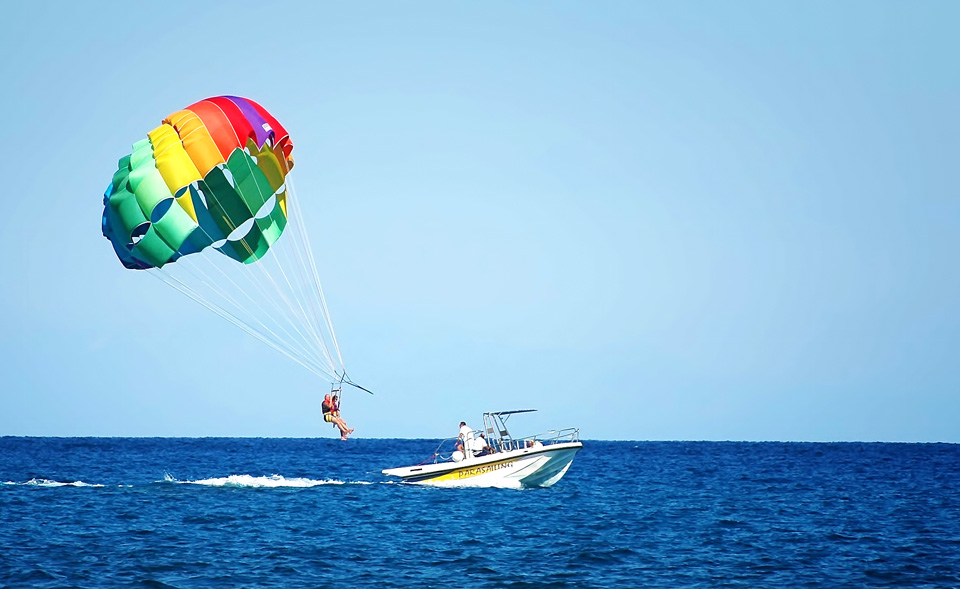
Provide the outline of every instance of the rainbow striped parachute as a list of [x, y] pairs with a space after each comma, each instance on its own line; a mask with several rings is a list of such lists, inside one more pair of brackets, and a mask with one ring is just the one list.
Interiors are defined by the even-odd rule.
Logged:
[[122, 157], [103, 198], [102, 232], [124, 266], [157, 278], [318, 375], [326, 376], [335, 382], [348, 382], [317, 272], [298, 198], [288, 174], [293, 166], [291, 139], [282, 125], [257, 102], [233, 95], [204, 99], [170, 115], [132, 147], [132, 153]]
[[125, 267], [133, 269], [159, 268], [180, 258], [211, 246], [229, 257], [244, 263], [256, 262], [276, 242], [287, 224], [285, 179], [293, 164], [292, 154], [293, 145], [286, 131], [263, 107], [249, 99], [233, 96], [221, 96], [202, 100], [170, 115], [144, 138], [134, 144], [132, 153], [123, 157], [104, 196], [102, 230]]

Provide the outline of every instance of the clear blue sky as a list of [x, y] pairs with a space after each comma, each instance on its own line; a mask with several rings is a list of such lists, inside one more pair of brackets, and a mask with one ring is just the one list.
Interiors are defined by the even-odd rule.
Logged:
[[235, 94], [258, 100], [284, 123], [295, 141], [295, 178], [345, 362], [353, 378], [378, 393], [348, 395], [344, 413], [360, 437], [443, 437], [488, 409], [539, 408], [522, 431], [576, 425], [590, 439], [960, 441], [960, 59], [960, 5], [954, 2], [442, 2], [281, 3], [264, 14], [262, 2], [66, 3], [6, 6], [0, 106], [5, 114], [0, 168], [5, 184], [0, 295], [0, 434], [70, 436], [334, 436], [318, 415], [326, 383], [150, 277], [123, 269], [100, 232], [101, 197], [118, 158], [168, 114], [208, 95]]

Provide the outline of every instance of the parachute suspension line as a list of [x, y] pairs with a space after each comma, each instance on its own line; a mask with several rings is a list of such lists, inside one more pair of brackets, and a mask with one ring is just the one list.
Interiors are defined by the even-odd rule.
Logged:
[[155, 272], [146, 272], [165, 283], [238, 327], [252, 336], [278, 351], [318, 376], [324, 376], [325, 372], [319, 367], [314, 365], [308, 360], [300, 358], [297, 354], [283, 348], [216, 304], [208, 301], [176, 278], [159, 272]]
[[[257, 277], [251, 274], [252, 270], [248, 267], [244, 267], [244, 272], [240, 274], [246, 278], [248, 283], [267, 300], [271, 307], [282, 317], [285, 313], [284, 309], [278, 304], [277, 300], [261, 281], [257, 280]], [[253, 303], [259, 305], [261, 309], [265, 309], [263, 303], [258, 302], [251, 296], [250, 289], [245, 289], [232, 280], [221, 268], [217, 269], [234, 284], [236, 288], [245, 294], [247, 299]], [[309, 349], [311, 345], [307, 337], [301, 332], [296, 323], [291, 321], [289, 323], [291, 328], [295, 331], [305, 347]], [[280, 327], [287, 335], [295, 339], [282, 323]], [[280, 299], [287, 303], [288, 308], [292, 308], [281, 292]], [[279, 287], [274, 284], [275, 290], [279, 291]]]
[[[303, 220], [299, 203], [298, 198], [292, 198], [292, 203], [295, 210], [295, 222], [300, 229], [299, 235], [302, 239], [302, 249], [306, 253], [307, 257], [308, 268], [312, 271], [313, 279], [317, 292], [322, 315], [325, 321], [332, 342], [337, 355], [342, 372], [346, 372], [345, 365], [343, 361], [341, 351], [338, 344], [322, 288], [317, 272], [316, 265]], [[295, 193], [291, 178], [287, 185], [290, 192]]]
[[[271, 339], [274, 348], [283, 348], [288, 352], [297, 354], [300, 358], [311, 358], [317, 354], [310, 351], [311, 346], [305, 336], [299, 332], [295, 323], [289, 321], [285, 322], [296, 331], [300, 341], [290, 333], [283, 321], [274, 320], [273, 330], [259, 317], [270, 317], [262, 301], [258, 301], [251, 296], [249, 288], [244, 288], [234, 280], [233, 276], [246, 276], [250, 285], [260, 292], [282, 318], [285, 312], [277, 305], [276, 299], [268, 294], [263, 285], [257, 282], [249, 272], [226, 272], [215, 260], [227, 264], [238, 263], [226, 256], [201, 255], [180, 258], [176, 266], [170, 265], [162, 269], [158, 269], [161, 274], [168, 275], [175, 278], [173, 270], [181, 271], [194, 277], [189, 283], [204, 286], [215, 299], [228, 302], [235, 309], [231, 314], [234, 322], [239, 321], [259, 333], [259, 339]], [[200, 258], [211, 268], [215, 270], [253, 305], [259, 312], [255, 312], [246, 307], [233, 297], [221, 281], [213, 280], [199, 265]], [[182, 287], [192, 290], [196, 296], [187, 295], [195, 300], [202, 295], [182, 281], [178, 281]], [[234, 220], [227, 218], [228, 222], [236, 226]], [[282, 331], [285, 337], [280, 336], [276, 331]], [[268, 338], [264, 332], [269, 333], [272, 338]], [[213, 239], [201, 228], [208, 238]], [[250, 269], [245, 266], [244, 270]], [[196, 275], [201, 274], [202, 278]]]
[[299, 199], [293, 186], [287, 183], [288, 204], [292, 209], [294, 221], [291, 227], [291, 251], [295, 256], [297, 261], [294, 265], [298, 271], [300, 280], [299, 284], [304, 293], [302, 299], [310, 302], [310, 310], [316, 330], [318, 342], [334, 374], [338, 374], [338, 365], [342, 371], [342, 359], [337, 363], [330, 352], [330, 348], [323, 332], [324, 325], [335, 345], [335, 340], [330, 329], [331, 324], [329, 316], [323, 303], [323, 294], [317, 283], [311, 284], [310, 275], [316, 276], [316, 269], [310, 254], [309, 246], [304, 238], [306, 233], [299, 205]]
[[[325, 356], [329, 364], [329, 358], [323, 345], [322, 340], [318, 335], [314, 326], [316, 322], [309, 319], [301, 301], [302, 297], [294, 296], [295, 305], [289, 299], [271, 275], [265, 271], [265, 268], [261, 268], [265, 276], [274, 286], [279, 295], [286, 304], [289, 309], [297, 316], [308, 329], [308, 333], [312, 338], [311, 346], [316, 344], [316, 349]], [[282, 265], [278, 265], [277, 268], [287, 285], [287, 287], [296, 293], [295, 289]], [[331, 363], [331, 370], [334, 368]]]
[[[304, 225], [303, 217], [298, 199], [294, 199], [293, 203], [296, 214], [296, 223], [301, 228], [298, 236], [302, 238], [302, 250], [306, 253], [308, 267], [311, 271], [314, 286], [318, 295], [318, 300], [322, 316], [329, 332], [331, 341], [335, 349], [341, 370], [345, 373], [345, 366], [330, 316], [322, 286], [318, 276], [316, 264], [309, 241], [309, 238]], [[293, 188], [291, 183], [291, 189], [296, 192]]]
[[[263, 274], [286, 304], [292, 313], [300, 319], [312, 338], [318, 352], [325, 357], [332, 373], [336, 368], [323, 341], [322, 337], [319, 331], [319, 324], [312, 306], [309, 304], [310, 298], [300, 284], [292, 281], [284, 267], [290, 264], [287, 248], [280, 246], [274, 246], [274, 257], [279, 259], [273, 261], [277, 272], [281, 275], [294, 302], [292, 302], [284, 290], [267, 270], [266, 264], [258, 264]], [[307, 301], [307, 309], [304, 308], [303, 301]], [[313, 317], [308, 317], [308, 309]], [[284, 257], [283, 262], [278, 258]]]
[[[309, 331], [318, 345], [322, 356], [326, 359], [330, 372], [337, 373], [336, 366], [332, 359], [322, 336], [320, 323], [317, 319], [314, 310], [314, 321], [310, 321], [302, 305], [298, 302], [299, 313], [268, 269], [268, 262], [273, 262], [273, 266], [280, 272], [288, 286], [289, 290], [294, 293], [294, 300], [307, 302], [312, 311], [316, 306], [316, 302], [318, 296], [322, 297], [322, 290], [310, 294], [302, 285], [298, 288], [294, 286], [279, 260], [277, 254], [286, 250], [281, 239], [269, 249], [274, 251], [274, 255], [270, 256], [268, 250], [266, 258], [252, 264], [244, 264], [246, 270], [255, 265], [265, 281], [254, 281], [252, 276], [246, 273], [256, 287], [265, 293], [264, 283], [267, 282], [273, 287], [273, 291], [288, 305], [292, 316], [298, 319]], [[301, 217], [297, 196], [293, 191], [288, 179], [285, 174], [285, 183], [289, 206], [290, 201], [295, 205], [294, 224], [287, 223], [288, 228], [300, 230], [288, 231], [294, 239], [284, 240], [294, 246], [300, 243], [305, 243], [305, 226]], [[300, 263], [295, 265], [303, 276], [303, 268], [306, 262], [312, 259], [312, 253], [307, 249], [307, 256], [303, 255], [297, 247], [291, 247], [293, 251], [298, 254], [298, 259]], [[266, 203], [272, 195], [266, 195], [261, 189], [259, 183], [254, 183], [261, 201]], [[245, 159], [250, 174], [255, 174], [251, 159]], [[325, 314], [326, 324], [330, 326], [329, 316]], [[247, 250], [251, 253], [249, 246], [241, 239]], [[316, 270], [313, 266], [313, 273], [316, 277]], [[273, 194], [279, 194], [280, 189]], [[300, 283], [307, 284], [302, 279]], [[269, 294], [264, 295], [270, 298]]]
[[[287, 305], [290, 315], [306, 328], [319, 346], [320, 355], [327, 355], [323, 347], [321, 338], [317, 336], [315, 322], [311, 322], [307, 317], [302, 305], [298, 302], [296, 306], [294, 305], [268, 269], [268, 262], [275, 262], [276, 270], [280, 272], [289, 289], [294, 294], [293, 299], [300, 302], [305, 298], [298, 295], [297, 289], [292, 284], [283, 267], [276, 258], [279, 252], [285, 249], [279, 242], [273, 245], [274, 254], [253, 264], [245, 265], [245, 269], [255, 273], [259, 271], [262, 281], [254, 280], [253, 276], [246, 274], [253, 284], [276, 306], [276, 301], [267, 291], [266, 285], [272, 286], [272, 292]], [[279, 198], [275, 190], [273, 195], [268, 195], [263, 192], [259, 183], [254, 183], [261, 201], [266, 203], [270, 197]], [[249, 174], [255, 174], [250, 159], [245, 159]], [[295, 324], [294, 329], [300, 334], [306, 345], [306, 339]], [[250, 248], [245, 241], [241, 241], [251, 254]], [[336, 370], [327, 357], [331, 371]], [[256, 266], [256, 270], [252, 270], [251, 266]], [[280, 206], [278, 201], [275, 206]]]
[[[303, 343], [297, 344], [297, 338], [292, 335], [284, 324], [279, 322], [274, 326], [277, 331], [283, 331], [283, 337], [259, 318], [269, 316], [262, 302], [255, 300], [249, 293], [249, 289], [244, 288], [219, 266], [212, 261], [210, 256], [195, 256], [179, 260], [177, 264], [183, 264], [182, 270], [195, 278], [190, 282], [202, 285], [211, 291], [215, 298], [229, 302], [232, 307], [232, 313], [236, 319], [243, 321], [252, 328], [268, 332], [275, 338], [275, 343], [282, 345], [297, 351], [303, 357], [312, 357], [307, 342], [303, 335], [297, 332], [300, 339]], [[227, 288], [220, 286], [221, 282], [210, 278], [208, 274], [199, 266], [195, 258], [203, 258], [208, 265], [222, 276], [224, 280], [233, 285], [235, 292], [242, 293], [250, 303], [258, 308], [260, 312], [254, 312], [247, 308], [233, 297]], [[281, 314], [282, 310], [274, 302], [273, 307]], [[296, 332], [296, 325], [291, 326]], [[237, 314], [244, 316], [242, 320]]]
[[[317, 341], [333, 372], [336, 373], [337, 364], [331, 356], [322, 328], [329, 324], [329, 320], [321, 322], [320, 317], [321, 313], [317, 311], [322, 309], [317, 303], [319, 294], [312, 287], [307, 277], [308, 259], [304, 252], [302, 235], [305, 231], [299, 209], [299, 199], [290, 183], [290, 178], [286, 177], [286, 187], [288, 208], [293, 207], [292, 213], [293, 223], [288, 223], [289, 242], [290, 248], [281, 248], [290, 268], [296, 268], [300, 280], [297, 283], [298, 291], [301, 295], [296, 299], [307, 302], [312, 320], [311, 325], [314, 326]], [[291, 258], [295, 258], [295, 263], [290, 263]]]
[[[267, 341], [271, 347], [283, 351], [287, 356], [294, 355], [309, 363], [310, 354], [294, 345], [290, 340], [280, 336], [262, 321], [256, 319], [257, 314], [249, 311], [245, 307], [234, 301], [227, 290], [216, 286], [217, 281], [190, 280], [191, 284], [197, 283], [207, 287], [215, 299], [231, 301], [236, 309], [234, 313], [217, 304], [210, 301], [195, 288], [185, 283], [175, 276], [163, 270], [158, 270], [159, 277], [181, 292], [235, 324], [239, 322], [243, 324], [242, 328], [262, 341]], [[184, 272], [190, 274], [191, 266], [183, 265]], [[194, 268], [202, 273], [202, 269]], [[238, 317], [237, 313], [246, 317]], [[236, 284], [227, 276], [231, 283]], [[319, 368], [314, 367], [314, 373]], [[237, 286], [237, 290], [244, 290]], [[277, 327], [283, 328], [282, 324]]]
[[[244, 236], [230, 240], [232, 247], [245, 249], [249, 263], [239, 261], [222, 251], [218, 255], [208, 251], [196, 256], [183, 255], [173, 263], [147, 272], [318, 376], [330, 378], [353, 385], [348, 379], [321, 284], [298, 197], [291, 180], [286, 173], [280, 187], [269, 195], [260, 181], [240, 183], [229, 173], [228, 182], [245, 201], [264, 203], [246, 219], [232, 219], [229, 208], [222, 208], [223, 220], [235, 231], [245, 223], [251, 227]], [[280, 207], [281, 194], [285, 199], [286, 228], [258, 259], [247, 239], [258, 226], [258, 214], [273, 197], [275, 207]], [[254, 156], [247, 149], [245, 160], [249, 175], [260, 175]], [[204, 191], [206, 186], [197, 186], [204, 198], [213, 198]], [[219, 243], [201, 226], [210, 243]], [[279, 162], [286, 168], [286, 158], [280, 157]]]
[[[267, 270], [267, 264], [263, 263], [251, 264], [258, 267], [261, 273], [273, 287], [275, 292], [286, 302], [293, 315], [298, 317], [309, 330], [318, 345], [321, 352], [328, 362], [331, 372], [336, 373], [336, 365], [333, 361], [325, 344], [320, 330], [320, 326], [315, 312], [312, 313], [315, 319], [311, 322], [300, 301], [306, 301], [313, 312], [313, 306], [308, 303], [316, 299], [316, 295], [310, 296], [301, 288], [299, 289], [294, 287], [282, 264], [277, 259], [273, 259], [276, 270], [283, 276], [289, 290], [293, 292], [296, 302], [300, 312], [297, 314], [297, 310], [287, 297], [284, 289], [279, 286], [273, 276]], [[285, 176], [285, 183], [287, 195], [288, 205], [291, 201], [297, 203], [299, 198], [293, 193], [289, 182], [289, 178]], [[295, 220], [299, 222], [294, 225], [305, 233], [304, 227], [298, 207]], [[260, 197], [263, 202], [269, 200], [270, 196], [263, 193], [260, 188], [260, 185], [255, 183]], [[298, 256], [300, 263], [295, 265], [300, 271], [301, 277], [303, 273], [302, 269], [304, 260], [302, 256]], [[246, 161], [250, 174], [254, 174], [253, 167], [249, 158]], [[278, 243], [271, 248], [282, 251], [286, 249]], [[281, 190], [279, 189], [273, 193], [275, 198], [280, 198], [276, 195]], [[296, 237], [298, 231], [289, 231]], [[277, 258], [278, 251], [275, 250], [273, 258]], [[297, 239], [291, 240], [293, 244], [297, 243]], [[296, 247], [292, 248], [295, 252], [299, 253]], [[301, 293], [307, 296], [295, 296]], [[329, 325], [329, 317], [327, 317], [327, 324]], [[287, 214], [288, 220], [291, 215]], [[287, 222], [288, 228], [291, 224]], [[268, 260], [261, 260], [262, 263]]]
[[308, 366], [311, 371], [318, 374], [326, 373], [321, 366], [311, 359], [311, 355], [307, 354], [290, 345], [266, 325], [259, 328], [248, 320], [240, 317], [214, 302], [209, 300], [190, 286], [177, 278], [161, 272], [156, 276], [177, 290], [201, 304], [266, 344], [303, 365]]
[[[304, 295], [298, 299], [308, 301], [317, 332], [318, 341], [335, 375], [345, 371], [344, 365], [317, 272], [317, 268], [310, 245], [297, 192], [290, 176], [286, 159], [281, 159], [286, 171], [285, 178], [288, 212], [288, 219], [292, 218], [293, 223], [288, 223], [290, 236], [292, 237], [290, 252], [296, 256], [297, 263], [291, 265], [297, 268], [300, 275], [300, 286]], [[328, 338], [336, 352], [338, 362], [333, 360], [328, 343]]]

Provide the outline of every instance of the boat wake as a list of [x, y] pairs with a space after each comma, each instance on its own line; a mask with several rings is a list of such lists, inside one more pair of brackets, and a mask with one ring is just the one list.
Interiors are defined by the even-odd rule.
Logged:
[[[364, 481], [345, 481], [333, 479], [286, 478], [280, 475], [262, 476], [240, 475], [234, 475], [195, 480], [179, 480], [168, 473], [164, 473], [164, 478], [151, 484], [174, 484], [195, 485], [211, 487], [256, 488], [306, 488], [330, 485], [370, 485], [375, 483]], [[103, 488], [109, 485], [93, 484], [82, 481], [65, 482], [42, 478], [34, 478], [24, 482], [16, 482], [12, 481], [0, 482], [0, 486], [50, 488], [64, 487]], [[132, 487], [136, 485], [120, 484], [115, 487]]]
[[372, 483], [359, 481], [353, 482], [330, 479], [288, 478], [276, 474], [268, 476], [234, 475], [196, 480], [189, 480], [181, 481], [166, 472], [162, 482], [181, 484], [188, 484], [215, 487], [258, 488], [305, 488], [328, 485], [343, 485], [352, 484], [367, 485]]
[[99, 488], [104, 487], [104, 485], [98, 484], [90, 484], [82, 481], [66, 482], [62, 482], [40, 478], [33, 478], [28, 481], [20, 483], [9, 481], [2, 483], [4, 485], [22, 486], [43, 487], [51, 488], [56, 487], [64, 487], [68, 486], [73, 487], [84, 487]]

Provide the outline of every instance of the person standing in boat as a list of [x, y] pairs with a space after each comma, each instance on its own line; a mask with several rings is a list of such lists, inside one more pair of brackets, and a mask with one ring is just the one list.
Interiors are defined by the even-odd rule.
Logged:
[[332, 394], [326, 394], [322, 403], [322, 409], [325, 422], [333, 423], [341, 431], [341, 440], [346, 440], [348, 436], [355, 429], [350, 429], [345, 422], [340, 416], [339, 411], [338, 400], [330, 395]]
[[459, 433], [456, 444], [458, 450], [462, 452], [465, 458], [472, 457], [472, 448], [473, 430], [463, 421], [461, 421]]

